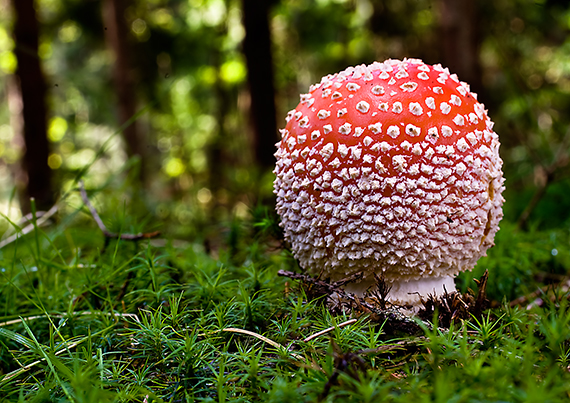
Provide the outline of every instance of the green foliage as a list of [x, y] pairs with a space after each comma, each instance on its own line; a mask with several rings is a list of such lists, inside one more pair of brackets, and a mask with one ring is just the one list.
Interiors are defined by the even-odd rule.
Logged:
[[[474, 401], [563, 401], [569, 397], [570, 313], [567, 293], [543, 294], [544, 303], [528, 302], [530, 310], [505, 305], [444, 330], [421, 322], [424, 335], [394, 334], [391, 329], [364, 316], [349, 322], [350, 314], [335, 316], [321, 300], [309, 300], [302, 289], [285, 285], [285, 280], [276, 276], [277, 269], [294, 269], [295, 263], [285, 251], [273, 248], [270, 233], [276, 222], [265, 211], [251, 212], [258, 220], [252, 223], [233, 221], [240, 236], [230, 236], [219, 249], [206, 253], [201, 245], [173, 240], [129, 241], [104, 238], [90, 223], [81, 207], [76, 213], [45, 229], [38, 228], [0, 250], [2, 285], [0, 296], [0, 394], [8, 401], [273, 401], [277, 402]], [[567, 242], [562, 231], [524, 233], [507, 224], [490, 255], [480, 263], [490, 270], [489, 297], [499, 299], [507, 288], [517, 296], [532, 289], [524, 283], [533, 280], [537, 286], [549, 268], [558, 274], [569, 271], [561, 243]], [[125, 203], [123, 211], [115, 212], [116, 229], [133, 228], [137, 217], [124, 213], [131, 208]], [[524, 276], [516, 287], [508, 280], [514, 276]], [[308, 337], [331, 327], [320, 337]], [[562, 252], [552, 257], [553, 245]], [[551, 258], [561, 258], [554, 267]]]

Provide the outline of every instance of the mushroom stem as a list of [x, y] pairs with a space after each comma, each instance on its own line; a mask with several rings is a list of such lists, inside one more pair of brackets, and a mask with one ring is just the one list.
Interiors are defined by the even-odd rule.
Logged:
[[[402, 305], [420, 305], [422, 297], [424, 300], [430, 295], [440, 296], [446, 293], [450, 293], [456, 290], [453, 276], [443, 276], [441, 277], [431, 277], [407, 281], [397, 281], [386, 284], [391, 288], [387, 296], [387, 300], [393, 304]], [[376, 281], [372, 279], [359, 282], [348, 284], [343, 287], [348, 292], [361, 296], [369, 289], [375, 289]]]

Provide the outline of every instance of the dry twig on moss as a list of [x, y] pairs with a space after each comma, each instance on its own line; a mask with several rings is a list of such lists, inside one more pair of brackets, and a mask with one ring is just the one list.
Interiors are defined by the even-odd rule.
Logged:
[[153, 238], [160, 235], [160, 231], [154, 231], [149, 233], [127, 234], [119, 234], [109, 231], [103, 222], [98, 213], [90, 201], [86, 192], [83, 181], [79, 181], [78, 184], [81, 196], [84, 203], [88, 208], [93, 218], [97, 224], [99, 228], [106, 238], [119, 239], [134, 241], [144, 239]]

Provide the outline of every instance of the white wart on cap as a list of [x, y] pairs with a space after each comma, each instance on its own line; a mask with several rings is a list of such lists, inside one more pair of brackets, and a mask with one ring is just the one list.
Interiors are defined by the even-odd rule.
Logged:
[[286, 238], [301, 266], [310, 273], [336, 281], [361, 272], [365, 281], [348, 287], [349, 291], [363, 293], [374, 281], [374, 273], [383, 274], [392, 289], [388, 297], [393, 303], [416, 304], [421, 295], [454, 291], [453, 277], [461, 271], [470, 270], [492, 245], [502, 213], [504, 183], [498, 137], [484, 107], [467, 85], [440, 65], [429, 66], [416, 58], [402, 61], [394, 60], [348, 68], [340, 73], [326, 76], [301, 97], [301, 103], [287, 115], [287, 126], [281, 130], [282, 139], [277, 145], [274, 190], [277, 196], [277, 209]]

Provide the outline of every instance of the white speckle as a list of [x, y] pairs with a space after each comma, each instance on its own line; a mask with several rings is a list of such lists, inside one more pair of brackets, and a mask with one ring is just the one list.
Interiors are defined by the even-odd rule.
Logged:
[[445, 150], [445, 155], [448, 156], [452, 155], [454, 153], [454, 149], [452, 145], [447, 145], [446, 149]]
[[475, 145], [477, 141], [477, 139], [476, 135], [472, 132], [471, 132], [467, 134], [466, 137], [469, 141], [472, 144], [470, 145]]
[[332, 130], [332, 125], [328, 124], [323, 126], [323, 130], [324, 134], [326, 134], [330, 133], [333, 129]]
[[391, 97], [392, 96], [393, 96], [397, 94], [397, 92], [393, 90], [390, 92]]
[[341, 163], [339, 159], [338, 158], [338, 157], [336, 158], [329, 163], [332, 167], [336, 169], [337, 168], [341, 165]]
[[[398, 183], [396, 186], [396, 191], [400, 193], [404, 193], [406, 191], [406, 187], [405, 183]], [[399, 210], [403, 210], [403, 208], [398, 206], [398, 207], [395, 208], [396, 212], [402, 212]], [[398, 214], [396, 215], [400, 216], [402, 215]]]
[[453, 94], [452, 94], [449, 102], [454, 105], [459, 106], [461, 106], [462, 101], [461, 100], [459, 97]]
[[400, 130], [398, 126], [392, 125], [387, 130], [387, 134], [394, 139], [397, 138], [400, 133]]
[[378, 105], [378, 109], [379, 109], [384, 112], [388, 111], [389, 107], [388, 103], [384, 102]]
[[[396, 83], [396, 80], [393, 78], [392, 77], [388, 83], [390, 85], [392, 85]], [[394, 92], [393, 90], [392, 92]]]
[[377, 86], [372, 87], [371, 92], [376, 95], [381, 95], [385, 93], [385, 91], [383, 87], [379, 85], [375, 85]]
[[310, 151], [309, 147], [305, 147], [301, 152], [301, 154], [300, 152], [301, 157], [305, 159], [307, 157], [311, 150]]
[[448, 126], [444, 125], [442, 125], [441, 130], [443, 136], [445, 137], [449, 137], [453, 134], [453, 130]]
[[425, 102], [428, 107], [433, 110], [434, 109], [436, 108], [435, 101], [433, 97], [429, 97], [427, 98], [426, 98]]
[[299, 120], [303, 115], [301, 111], [298, 111], [294, 114], [295, 120]]
[[305, 128], [307, 127], [309, 123], [309, 119], [308, 116], [304, 116], [299, 122], [300, 127]]
[[440, 105], [440, 110], [441, 108], [442, 113], [446, 115], [450, 113], [451, 109], [451, 107], [448, 103], [444, 102], [443, 101]]
[[342, 108], [337, 111], [337, 117], [341, 117], [347, 113], [347, 108]]
[[339, 133], [346, 135], [350, 134], [350, 133], [352, 129], [352, 125], [349, 123], [345, 123], [339, 127]]
[[395, 75], [396, 78], [399, 79], [404, 78], [409, 76], [409, 75], [404, 69], [399, 69]]
[[425, 155], [428, 160], [432, 158], [431, 157], [435, 154], [435, 152], [431, 147], [429, 148], [425, 151]]
[[349, 91], [356, 91], [361, 88], [360, 85], [359, 85], [355, 83], [348, 83], [347, 82], [346, 87]]
[[423, 173], [427, 175], [431, 175], [433, 171], [434, 167], [425, 164], [421, 164], [421, 168], [420, 168]]
[[415, 137], [419, 136], [421, 133], [421, 129], [418, 127], [411, 124], [407, 124], [405, 130], [406, 134], [411, 135], [409, 136]]
[[461, 162], [455, 166], [455, 172], [459, 175], [461, 176], [466, 171], [467, 167]]
[[293, 118], [294, 114], [297, 111], [295, 110], [290, 110], [287, 114], [286, 118], [285, 119], [287, 123]]
[[413, 92], [418, 86], [419, 85], [415, 82], [410, 82], [407, 82], [401, 85], [400, 88], [405, 92]]
[[439, 94], [443, 94], [443, 89], [440, 87], [434, 87], [433, 90], [434, 93]]
[[382, 163], [381, 160], [381, 158], [378, 158], [375, 163], [375, 168], [378, 172], [383, 173], [387, 170], [386, 169]]
[[342, 97], [342, 94], [340, 92], [336, 91], [331, 95], [331, 100], [335, 100]]
[[[366, 163], [371, 163], [373, 162], [373, 158], [375, 157], [371, 156], [373, 155], [367, 154], [363, 157], [363, 161]], [[364, 168], [363, 169], [364, 171]]]
[[306, 166], [307, 170], [311, 170], [316, 166], [318, 162], [317, 160], [313, 158], [308, 160]]
[[392, 112], [393, 111], [395, 113], [401, 113], [403, 109], [402, 103], [398, 101], [393, 104]]
[[298, 143], [301, 144], [305, 142], [307, 137], [305, 134], [302, 134], [297, 136]]
[[457, 125], [460, 126], [464, 126], [465, 122], [465, 120], [463, 116], [459, 114], [458, 114], [453, 118], [453, 122]]
[[322, 98], [327, 98], [325, 97], [331, 96], [329, 95], [333, 92], [332, 91], [331, 89], [324, 89], [322, 92]]
[[430, 127], [432, 128], [428, 129], [428, 135], [425, 139], [433, 144], [435, 144], [439, 138], [439, 135], [437, 127]]
[[429, 75], [424, 72], [422, 72], [418, 74], [417, 77], [422, 80], [427, 80], [429, 79]]
[[466, 142], [464, 138], [461, 138], [457, 143], [457, 145], [458, 149], [462, 152], [466, 151], [469, 147], [468, 143]]
[[287, 140], [287, 144], [290, 150], [291, 150], [295, 147], [296, 143], [296, 142], [295, 138], [291, 137]]
[[397, 155], [392, 158], [392, 162], [397, 171], [404, 172], [408, 164], [404, 156], [400, 155]]
[[476, 114], [472, 112], [468, 114], [469, 120], [469, 122], [473, 124], [477, 124], [478, 122], [478, 118]]
[[413, 145], [412, 153], [417, 156], [418, 156], [422, 154], [422, 150], [420, 145], [417, 143]]
[[356, 127], [353, 135], [355, 137], [360, 137], [364, 131], [365, 130], [361, 127]]
[[317, 117], [321, 120], [328, 118], [331, 114], [331, 112], [323, 109], [322, 109], [318, 111]]
[[484, 110], [484, 106], [481, 104], [477, 103], [474, 107], [475, 112], [479, 118], [480, 119], [482, 120], [484, 117], [485, 112]]
[[294, 170], [297, 175], [305, 170], [305, 167], [303, 163], [297, 163], [296, 165], [295, 163]]
[[412, 164], [414, 165], [410, 166], [409, 171], [408, 169], [409, 174], [413, 176], [418, 174], [419, 172], [419, 164]]
[[413, 115], [418, 116], [422, 115], [423, 111], [423, 109], [420, 104], [420, 103], [415, 102], [411, 102], [409, 105], [409, 110]]
[[320, 135], [321, 134], [319, 130], [315, 130], [311, 132], [311, 138], [312, 140], [316, 140]]
[[321, 149], [320, 153], [323, 158], [324, 162], [325, 161], [331, 156], [334, 151], [334, 146], [332, 143], [328, 143]]
[[381, 133], [382, 123], [378, 122], [379, 123], [372, 124], [368, 126], [368, 129], [374, 134], [376, 134]]
[[351, 178], [354, 179], [358, 178], [360, 175], [360, 169], [358, 168], [352, 167], [350, 168], [349, 169], [349, 173]]
[[412, 144], [407, 141], [403, 141], [405, 142], [402, 142], [400, 146], [405, 150], [409, 152], [412, 147]]
[[389, 143], [388, 143], [384, 141], [384, 142], [379, 143], [380, 149], [382, 152], [386, 152], [393, 148], [392, 147]]
[[348, 148], [345, 144], [339, 144], [338, 149], [338, 151], [341, 157], [345, 158], [348, 154], [349, 149]]
[[321, 161], [317, 162], [317, 167], [311, 170], [310, 175], [314, 177], [318, 175], [322, 170], [323, 167]]
[[343, 187], [343, 182], [340, 180], [335, 178], [332, 182], [331, 186], [335, 192], [341, 192], [341, 191]]
[[448, 78], [448, 75], [444, 73], [440, 73], [437, 80], [439, 82], [442, 84], [445, 84]]
[[389, 186], [392, 188], [394, 187], [398, 179], [395, 177], [388, 177], [390, 178], [386, 178], [385, 181], [388, 185]]
[[456, 88], [459, 93], [463, 96], [465, 96], [467, 92], [467, 90], [463, 87], [465, 86], [459, 86]]
[[359, 112], [363, 113], [367, 113], [369, 111], [370, 105], [365, 101], [361, 101], [357, 103], [356, 108]]
[[361, 158], [362, 150], [361, 148], [357, 146], [353, 146], [352, 148], [351, 146], [351, 155], [355, 160], [359, 160]]
[[371, 137], [367, 136], [363, 139], [363, 143], [365, 146], [369, 146], [373, 141], [373, 139]]
[[381, 79], [386, 79], [390, 78], [390, 76], [386, 71], [382, 71], [379, 75], [378, 77]]

